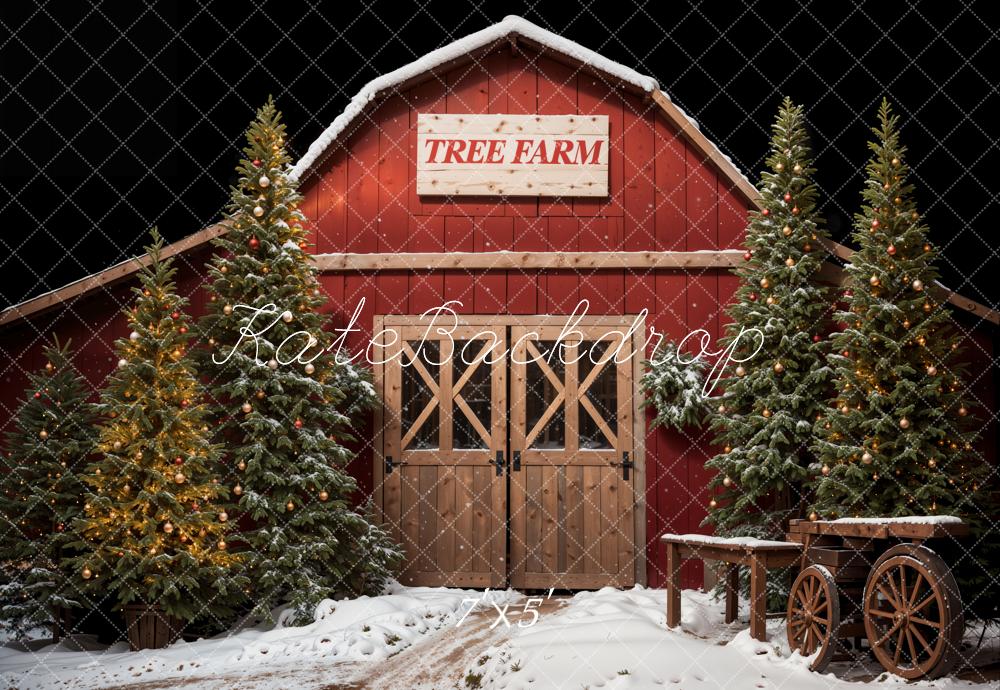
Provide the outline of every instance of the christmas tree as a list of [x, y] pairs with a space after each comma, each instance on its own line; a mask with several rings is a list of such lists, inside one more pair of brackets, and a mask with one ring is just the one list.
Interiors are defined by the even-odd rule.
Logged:
[[147, 248], [152, 263], [141, 272], [134, 308], [126, 312], [131, 334], [116, 342], [119, 364], [101, 392], [100, 410], [108, 420], [100, 430], [97, 459], [89, 465], [83, 478], [88, 488], [84, 513], [72, 524], [82, 553], [69, 561], [94, 607], [110, 595], [119, 607], [130, 603], [158, 605], [169, 615], [185, 620], [228, 614], [241, 595], [246, 580], [235, 574], [240, 556], [230, 553], [226, 539], [231, 526], [223, 506], [228, 490], [218, 479], [219, 448], [210, 443], [202, 391], [188, 348], [191, 319], [182, 312], [188, 300], [176, 293], [170, 259], [161, 259], [162, 239], [153, 230], [153, 244]]
[[856, 217], [853, 237], [859, 248], [846, 268], [848, 283], [843, 297], [845, 307], [835, 317], [847, 327], [834, 337], [830, 361], [835, 369], [834, 401], [816, 424], [818, 467], [814, 516], [897, 516], [940, 513], [975, 513], [974, 498], [988, 465], [970, 457], [974, 435], [970, 431], [969, 397], [960, 360], [960, 343], [947, 308], [934, 297], [937, 250], [928, 240], [928, 229], [917, 210], [898, 130], [898, 118], [883, 100], [867, 166], [862, 211]]
[[[270, 99], [251, 124], [228, 214], [231, 230], [214, 242], [218, 251], [209, 267], [209, 303], [200, 329], [209, 346], [205, 372], [210, 382], [219, 437], [226, 444], [228, 465], [238, 481], [236, 510], [247, 518], [247, 527], [240, 536], [252, 579], [256, 614], [267, 615], [272, 605], [290, 603], [296, 620], [309, 621], [319, 600], [336, 594], [380, 591], [399, 555], [383, 531], [351, 506], [357, 484], [344, 468], [353, 455], [348, 447], [353, 423], [374, 404], [375, 397], [368, 373], [337, 360], [327, 348], [332, 341], [327, 318], [319, 312], [326, 301], [307, 247], [304, 215], [285, 146], [285, 127]], [[253, 338], [241, 337], [247, 327], [259, 334]]]
[[743, 360], [723, 382], [725, 390], [710, 424], [723, 451], [706, 464], [717, 472], [710, 485], [716, 490], [706, 522], [722, 535], [773, 539], [782, 536], [788, 519], [802, 509], [802, 491], [812, 459], [810, 449], [813, 421], [824, 408], [824, 394], [831, 373], [825, 362], [829, 312], [829, 291], [815, 280], [825, 256], [822, 240], [826, 237], [815, 209], [816, 190], [811, 178], [814, 170], [803, 110], [786, 98], [781, 106], [773, 130], [766, 170], [759, 184], [763, 210], [752, 212], [746, 234], [745, 262], [734, 272], [742, 279], [734, 301], [726, 312], [731, 316], [722, 345], [733, 349], [733, 360]]
[[44, 350], [46, 363], [43, 369], [30, 375], [25, 397], [6, 436], [6, 466], [0, 490], [0, 513], [3, 521], [0, 559], [3, 569], [0, 587], [0, 622], [18, 637], [39, 625], [61, 619], [61, 611], [78, 606], [75, 573], [66, 572], [63, 560], [72, 553], [66, 546], [70, 536], [66, 528], [81, 511], [83, 488], [79, 475], [95, 445], [97, 416], [94, 405], [88, 401], [90, 387], [73, 366], [69, 345], [56, 342]]

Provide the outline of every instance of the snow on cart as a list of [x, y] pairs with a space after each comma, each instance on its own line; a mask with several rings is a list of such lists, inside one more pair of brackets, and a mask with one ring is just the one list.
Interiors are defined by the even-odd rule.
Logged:
[[861, 648], [863, 638], [886, 671], [907, 679], [936, 678], [948, 673], [960, 659], [959, 649], [964, 629], [963, 602], [953, 574], [940, 555], [927, 544], [965, 537], [970, 528], [955, 516], [920, 516], [886, 519], [846, 518], [830, 521], [791, 520], [787, 538], [803, 545], [800, 571], [791, 588], [787, 609], [787, 633], [790, 646], [806, 656], [816, 655], [810, 668], [821, 672], [834, 658]]

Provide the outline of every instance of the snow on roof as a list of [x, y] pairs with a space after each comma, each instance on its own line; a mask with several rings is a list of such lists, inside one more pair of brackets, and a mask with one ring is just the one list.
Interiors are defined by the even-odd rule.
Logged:
[[[346, 108], [309, 147], [307, 151], [292, 169], [291, 176], [297, 180], [312, 166], [368, 104], [381, 93], [448, 62], [512, 34], [520, 35], [648, 92], [660, 89], [658, 83], [653, 77], [641, 74], [596, 52], [515, 15], [509, 15], [500, 22], [441, 47], [404, 66], [370, 81], [352, 99]], [[698, 129], [698, 122], [681, 111], [694, 128]]]
[[925, 515], [921, 516], [890, 517], [882, 518], [841, 518], [830, 522], [845, 524], [945, 524], [958, 524], [962, 523], [962, 519], [956, 516], [944, 515], [934, 515], [932, 516]]

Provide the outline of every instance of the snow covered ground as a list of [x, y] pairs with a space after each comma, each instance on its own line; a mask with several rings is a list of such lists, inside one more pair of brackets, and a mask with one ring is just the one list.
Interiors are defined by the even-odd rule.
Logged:
[[[875, 684], [903, 685], [903, 680], [884, 676], [877, 665], [833, 664], [827, 674], [810, 673], [807, 660], [787, 649], [783, 620], [770, 621], [768, 644], [750, 639], [745, 623], [723, 624], [723, 605], [702, 592], [684, 591], [681, 629], [665, 628], [664, 591], [639, 588], [621, 591], [608, 588], [544, 602], [536, 625], [518, 627], [525, 599], [514, 591], [490, 593], [499, 606], [510, 605], [505, 626], [491, 604], [482, 605], [459, 626], [470, 605], [463, 599], [481, 599], [482, 592], [436, 588], [406, 588], [396, 585], [384, 596], [321, 604], [317, 621], [309, 626], [260, 628], [191, 643], [178, 643], [165, 650], [129, 653], [124, 645], [71, 652], [64, 644], [28, 651], [0, 648], [0, 688], [26, 690], [37, 688], [191, 688], [195, 690], [273, 690], [293, 688], [396, 688], [400, 690], [464, 688], [544, 689], [549, 688], [703, 688], [825, 690]], [[999, 683], [948, 679], [910, 685], [936, 689], [1000, 687]], [[1000, 642], [994, 637], [980, 657], [1000, 662]]]

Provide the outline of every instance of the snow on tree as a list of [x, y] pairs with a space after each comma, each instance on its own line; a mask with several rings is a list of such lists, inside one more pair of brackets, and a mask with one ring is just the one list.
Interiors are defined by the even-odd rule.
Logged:
[[848, 278], [844, 309], [835, 315], [847, 328], [834, 336], [830, 360], [835, 370], [834, 400], [817, 424], [816, 453], [819, 473], [814, 510], [818, 516], [895, 516], [943, 513], [962, 515], [974, 512], [974, 501], [986, 467], [972, 452], [971, 397], [967, 390], [959, 338], [948, 310], [932, 293], [939, 274], [934, 264], [938, 253], [928, 239], [928, 229], [917, 210], [895, 115], [883, 100], [867, 169], [862, 210], [856, 217], [853, 239], [859, 247], [846, 270]]
[[801, 510], [802, 492], [809, 475], [813, 421], [824, 409], [825, 392], [831, 372], [825, 361], [830, 298], [829, 290], [817, 282], [817, 275], [826, 256], [822, 243], [826, 236], [815, 208], [816, 189], [812, 181], [814, 170], [803, 110], [785, 98], [775, 121], [767, 167], [759, 184], [763, 209], [751, 213], [746, 235], [745, 262], [734, 271], [741, 280], [734, 302], [726, 309], [731, 321], [721, 342], [724, 347], [734, 346], [733, 360], [753, 359], [739, 365], [723, 380], [724, 392], [710, 425], [722, 450], [705, 465], [716, 471], [710, 485], [715, 491], [706, 520], [722, 536], [746, 536], [772, 540], [783, 535], [787, 520]]
[[653, 406], [656, 412], [652, 425], [675, 429], [693, 426], [701, 426], [709, 410], [709, 401], [704, 391], [706, 362], [701, 358], [681, 353], [672, 341], [665, 340], [657, 347], [649, 361], [644, 363], [649, 369], [639, 381], [646, 396], [643, 406]]
[[[226, 444], [228, 466], [238, 482], [236, 512], [245, 517], [240, 539], [252, 582], [252, 595], [258, 615], [268, 616], [272, 606], [290, 603], [297, 621], [310, 621], [317, 602], [337, 594], [377, 593], [387, 581], [401, 555], [386, 533], [351, 504], [358, 486], [345, 467], [352, 457], [353, 425], [376, 403], [369, 372], [335, 359], [335, 353], [327, 350], [333, 339], [327, 328], [330, 320], [320, 311], [326, 302], [307, 245], [306, 219], [300, 208], [302, 199], [291, 176], [283, 123], [270, 99], [252, 121], [228, 212], [230, 231], [213, 241], [218, 251], [209, 267], [209, 306], [200, 326], [209, 347], [204, 373], [210, 384], [219, 439]], [[241, 339], [242, 329], [252, 327], [260, 336]]]
[[191, 321], [183, 311], [188, 300], [176, 293], [171, 259], [161, 259], [162, 240], [154, 229], [152, 245], [147, 248], [152, 263], [140, 273], [135, 303], [126, 313], [131, 334], [115, 342], [120, 361], [101, 392], [100, 410], [107, 420], [101, 428], [97, 449], [99, 454], [81, 476], [88, 489], [84, 511], [71, 526], [77, 539], [70, 544], [81, 552], [68, 561], [92, 609], [112, 599], [117, 607], [132, 603], [160, 606], [166, 614], [186, 620], [228, 614], [243, 594], [246, 579], [237, 573], [240, 556], [231, 552], [226, 541], [232, 525], [223, 505], [229, 490], [219, 480], [219, 448], [210, 442], [202, 391], [188, 347]]
[[79, 475], [95, 445], [97, 416], [95, 406], [89, 401], [90, 387], [74, 367], [69, 343], [61, 344], [57, 340], [44, 350], [46, 364], [41, 370], [30, 374], [24, 399], [5, 438], [5, 468], [0, 485], [0, 515], [2, 519], [0, 544], [0, 624], [18, 637], [38, 626], [59, 619], [60, 610], [78, 606], [76, 586], [78, 575], [67, 571], [63, 560], [72, 552], [67, 546], [70, 536], [66, 529], [81, 511], [84, 488]]

